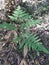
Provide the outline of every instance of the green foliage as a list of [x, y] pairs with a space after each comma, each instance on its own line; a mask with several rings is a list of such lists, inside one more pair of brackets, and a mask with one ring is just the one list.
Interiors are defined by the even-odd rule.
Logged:
[[21, 49], [22, 48], [25, 46], [27, 46], [28, 49], [30, 50], [30, 49], [38, 51], [37, 52], [37, 53], [41, 51], [46, 52], [44, 53], [49, 53], [47, 49], [44, 47], [40, 41], [39, 37], [35, 34], [30, 34], [26, 39], [22, 40], [22, 43], [21, 43], [19, 48]]
[[9, 23], [4, 22], [0, 24], [0, 29], [4, 29], [3, 28], [11, 30], [16, 30], [16, 29], [15, 25], [14, 25], [10, 23]]
[[35, 20], [31, 17], [33, 16], [28, 14], [30, 13], [26, 13], [26, 12], [22, 10], [20, 6], [18, 6], [16, 10], [13, 12], [12, 16], [9, 16], [11, 20], [17, 22], [15, 23], [20, 23], [24, 22], [22, 23], [27, 22], [24, 24], [28, 23], [27, 24], [29, 23], [29, 25], [35, 25], [40, 22], [42, 21], [37, 19]]
[[12, 15], [14, 16], [9, 16], [11, 20], [16, 21], [16, 19], [19, 23], [20, 21], [23, 22], [21, 21], [26, 20], [30, 18], [32, 16], [28, 16], [28, 13], [25, 13], [25, 11], [22, 11], [20, 6], [19, 5], [15, 11], [14, 11]]
[[40, 40], [37, 35], [32, 33], [30, 35], [30, 27], [34, 26], [35, 25], [40, 22], [41, 22], [41, 20], [35, 19], [32, 18], [32, 15], [30, 15], [24, 11], [22, 10], [20, 6], [18, 6], [16, 10], [13, 12], [12, 16], [9, 16], [12, 21], [16, 21], [15, 22], [17, 26], [17, 35], [18, 35], [14, 40], [13, 38], [13, 42], [19, 43], [19, 49], [21, 49], [25, 47], [23, 46], [27, 46], [28, 50], [33, 49], [31, 50], [36, 50], [38, 55], [39, 55], [39, 52], [42, 51], [46, 53], [49, 53], [47, 49], [44, 47], [40, 41]]
[[[37, 51], [38, 56], [40, 51], [46, 52], [45, 53], [49, 53], [48, 50], [42, 45], [42, 43], [40, 42], [40, 40], [37, 35], [33, 33], [30, 33], [30, 27], [35, 26], [37, 23], [41, 22], [41, 20], [38, 19], [34, 19], [32, 18], [32, 15], [29, 15], [29, 13], [26, 12], [21, 9], [21, 7], [19, 6], [17, 7], [17, 9], [13, 12], [12, 16], [9, 16], [9, 17], [13, 21], [14, 21], [13, 23], [7, 23], [7, 22], [4, 22], [0, 24], [0, 29], [6, 28], [5, 29], [9, 29], [9, 30], [16, 30], [17, 31], [17, 37], [14, 39], [12, 41], [14, 42], [19, 43], [19, 49], [21, 49], [24, 48], [25, 46], [27, 46], [28, 50], [32, 49], [33, 50]], [[15, 25], [17, 26], [15, 27]], [[14, 22], [16, 22], [14, 23]], [[16, 23], [16, 24], [15, 24]]]

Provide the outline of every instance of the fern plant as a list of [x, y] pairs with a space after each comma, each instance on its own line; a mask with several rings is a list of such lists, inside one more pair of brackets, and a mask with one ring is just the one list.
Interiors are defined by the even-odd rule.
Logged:
[[22, 10], [20, 6], [18, 6], [16, 10], [13, 12], [12, 16], [9, 16], [10, 19], [16, 23], [17, 27], [17, 35], [18, 35], [14, 40], [13, 38], [13, 42], [19, 43], [19, 49], [21, 49], [25, 47], [23, 46], [27, 46], [28, 50], [30, 49], [38, 51], [37, 52], [38, 55], [40, 51], [42, 51], [46, 53], [49, 53], [47, 49], [43, 46], [42, 42], [40, 42], [40, 40], [36, 34], [32, 33], [30, 35], [30, 27], [35, 25], [40, 22], [42, 21], [37, 19], [34, 20], [32, 17], [32, 15], [30, 15], [26, 12]]
[[[13, 25], [12, 23], [8, 23], [4, 22], [5, 23], [0, 24], [0, 29], [3, 28], [9, 29], [12, 30], [17, 30], [17, 37], [11, 41], [18, 43], [19, 44], [18, 48], [21, 49], [25, 47], [25, 45], [28, 49], [29, 51], [31, 49], [37, 51], [38, 56], [39, 54], [39, 52], [42, 51], [46, 53], [49, 53], [48, 51], [43, 45], [40, 41], [40, 40], [37, 35], [32, 32], [31, 34], [30, 31], [30, 27], [34, 26], [38, 23], [42, 21], [38, 19], [33, 20], [35, 19], [32, 18], [32, 15], [30, 15], [26, 12], [22, 10], [20, 6], [18, 6], [16, 10], [13, 12], [12, 16], [9, 16], [9, 18], [13, 21]], [[16, 28], [15, 26], [16, 24]], [[15, 24], [15, 25], [14, 26], [14, 24]]]

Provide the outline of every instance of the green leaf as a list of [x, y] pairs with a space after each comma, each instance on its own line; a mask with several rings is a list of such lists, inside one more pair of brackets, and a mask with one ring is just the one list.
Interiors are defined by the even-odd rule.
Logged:
[[13, 24], [4, 22], [5, 23], [1, 23], [0, 25], [0, 29], [5, 28], [11, 30], [16, 30], [15, 24], [14, 26]]
[[[42, 45], [42, 43], [40, 42], [40, 39], [38, 39], [38, 37], [35, 34], [30, 34], [27, 38], [23, 40], [23, 42], [21, 43], [19, 48], [21, 49], [23, 46], [27, 46], [28, 47], [28, 49], [31, 49], [32, 48], [32, 50], [36, 50], [36, 51], [39, 51], [37, 53], [39, 53], [40, 51], [43, 51], [44, 53], [49, 53], [49, 51]], [[39, 54], [38, 55], [39, 55]]]

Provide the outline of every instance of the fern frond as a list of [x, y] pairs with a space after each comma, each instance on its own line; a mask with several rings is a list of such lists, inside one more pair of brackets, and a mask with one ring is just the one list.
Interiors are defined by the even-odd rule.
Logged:
[[32, 15], [30, 15], [27, 13], [25, 12], [27, 11], [23, 11], [19, 5], [15, 11], [14, 10], [12, 16], [9, 16], [9, 18], [13, 21], [20, 22], [18, 23], [26, 21], [26, 24], [30, 23], [28, 24], [31, 25], [35, 25], [40, 22], [42, 21], [37, 19], [38, 20], [34, 20], [32, 17]]
[[24, 47], [22, 46], [27, 46], [28, 50], [29, 49], [35, 50], [39, 52], [42, 51], [46, 53], [49, 53], [47, 49], [44, 47], [40, 41], [40, 39], [38, 38], [39, 37], [34, 34], [30, 34], [27, 39], [24, 39], [20, 45], [19, 49], [20, 47], [20, 49]]
[[13, 24], [4, 22], [5, 23], [1, 23], [0, 25], [0, 29], [1, 29], [5, 28], [11, 30], [16, 30], [15, 24], [14, 26]]
[[[14, 11], [12, 15], [14, 16], [9, 16], [11, 20], [16, 21], [14, 20], [20, 19], [24, 20], [32, 17], [28, 16], [29, 14], [22, 10], [20, 6], [19, 5], [15, 11]], [[12, 20], [12, 18], [13, 18], [13, 19]]]

